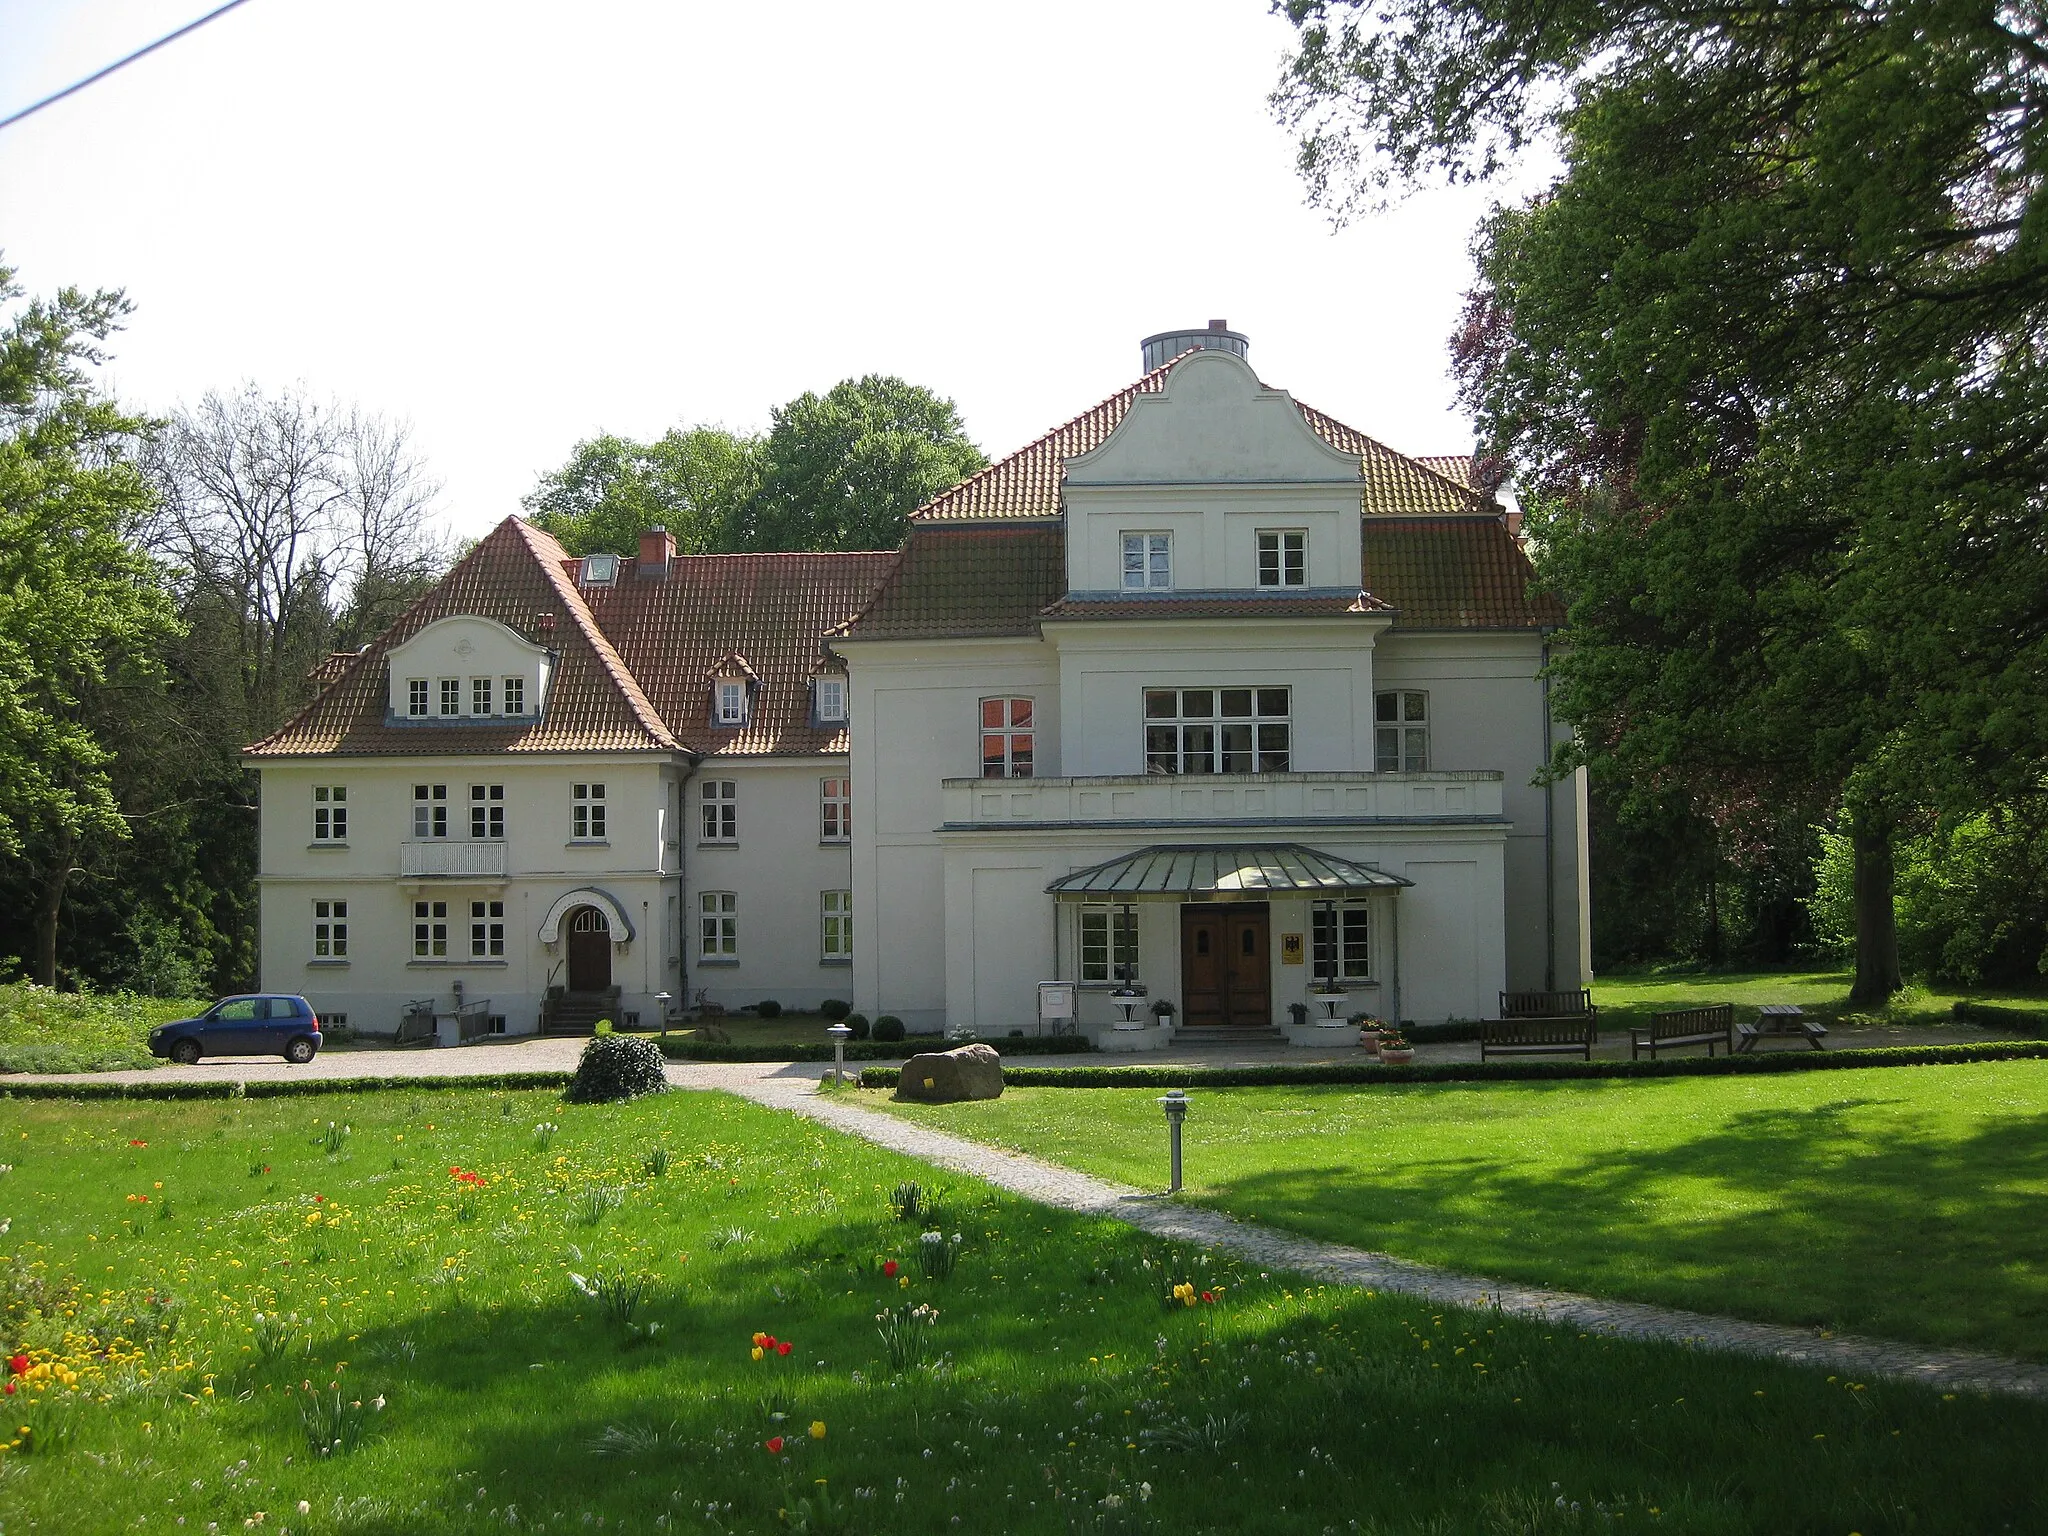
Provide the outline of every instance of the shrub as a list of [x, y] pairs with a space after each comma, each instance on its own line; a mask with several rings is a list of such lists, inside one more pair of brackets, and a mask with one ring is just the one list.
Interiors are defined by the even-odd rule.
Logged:
[[764, 999], [756, 1004], [755, 1009], [756, 1016], [763, 1020], [775, 1019], [783, 1013], [783, 1007], [778, 1000], [770, 999]]
[[870, 1037], [871, 1029], [870, 1022], [865, 1014], [850, 1012], [842, 1019], [852, 1032], [851, 1039], [858, 1041], [864, 1041]]
[[618, 1101], [661, 1090], [666, 1086], [662, 1052], [651, 1040], [637, 1036], [611, 1034], [595, 1036], [584, 1049], [575, 1075], [564, 1095], [569, 1102], [593, 1103]]
[[818, 1012], [829, 1021], [835, 1022], [847, 1019], [852, 1012], [852, 1008], [849, 1002], [838, 999], [827, 999], [819, 1005]]
[[886, 1014], [878, 1017], [874, 1022], [873, 1031], [874, 1038], [878, 1041], [889, 1042], [901, 1041], [905, 1036], [905, 1025], [899, 1017]]

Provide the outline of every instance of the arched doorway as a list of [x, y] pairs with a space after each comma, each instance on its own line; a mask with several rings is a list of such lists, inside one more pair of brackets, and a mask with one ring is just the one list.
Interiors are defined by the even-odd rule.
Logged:
[[608, 989], [611, 983], [612, 937], [607, 917], [594, 906], [585, 905], [574, 908], [567, 917], [568, 937], [567, 944], [568, 990], [575, 992], [596, 992]]

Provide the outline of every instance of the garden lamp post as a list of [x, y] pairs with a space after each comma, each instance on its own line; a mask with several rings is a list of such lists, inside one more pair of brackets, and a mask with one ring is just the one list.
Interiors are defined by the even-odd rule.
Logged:
[[661, 1023], [660, 1030], [661, 1036], [665, 1038], [668, 1032], [670, 1006], [673, 1001], [673, 995], [666, 991], [662, 991], [656, 994], [655, 1000], [659, 1011]]
[[836, 1081], [843, 1083], [847, 1080], [844, 1065], [844, 1050], [845, 1042], [852, 1034], [850, 1027], [842, 1020], [838, 1020], [828, 1027], [827, 1033], [832, 1037], [835, 1051], [833, 1075]]
[[1170, 1193], [1180, 1192], [1182, 1186], [1182, 1125], [1187, 1113], [1188, 1101], [1184, 1090], [1173, 1089], [1160, 1099], [1169, 1128], [1170, 1158]]

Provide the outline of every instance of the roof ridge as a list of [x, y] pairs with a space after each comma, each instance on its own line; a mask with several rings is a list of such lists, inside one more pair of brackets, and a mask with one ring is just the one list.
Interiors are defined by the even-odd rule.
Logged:
[[[571, 558], [552, 535], [511, 513], [499, 527], [511, 525], [567, 608], [570, 616], [593, 649], [600, 664], [625, 699], [641, 727], [660, 745], [680, 750], [680, 744], [663, 721], [562, 568], [562, 561]], [[542, 539], [558, 553], [552, 557], [540, 545]]]

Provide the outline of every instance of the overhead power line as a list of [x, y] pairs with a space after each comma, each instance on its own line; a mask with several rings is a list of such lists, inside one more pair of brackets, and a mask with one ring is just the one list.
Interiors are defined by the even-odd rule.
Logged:
[[1, 119], [0, 131], [116, 72], [126, 66], [186, 35], [195, 31], [248, 1], [228, 0], [214, 10], [106, 66], [86, 77]]

